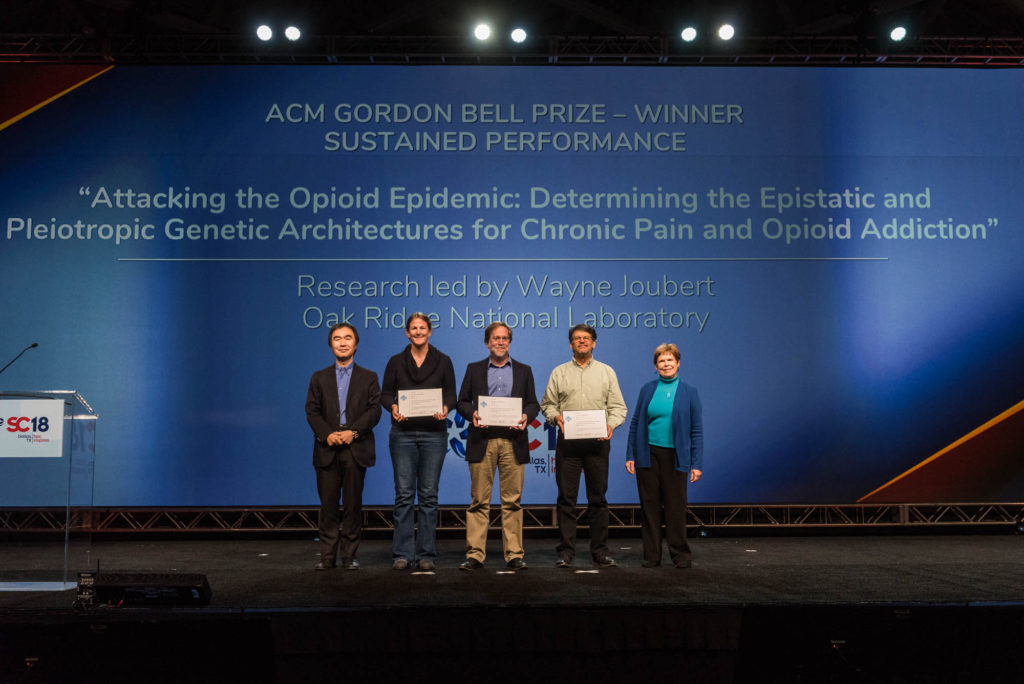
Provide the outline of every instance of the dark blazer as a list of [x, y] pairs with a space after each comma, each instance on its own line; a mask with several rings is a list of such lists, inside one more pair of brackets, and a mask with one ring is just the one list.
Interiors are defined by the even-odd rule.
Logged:
[[[514, 452], [517, 462], [524, 464], [529, 463], [529, 453], [528, 430], [519, 431], [504, 427], [478, 428], [472, 426], [473, 414], [476, 409], [479, 396], [488, 396], [487, 372], [489, 357], [484, 360], [468, 364], [458, 397], [457, 408], [458, 413], [470, 421], [466, 447], [466, 461], [471, 462], [479, 462], [483, 459], [486, 449], [487, 440], [491, 438], [507, 438], [512, 440]], [[535, 418], [540, 409], [535, 393], [534, 380], [530, 366], [512, 359], [513, 381], [510, 396], [523, 398], [523, 413], [527, 416], [528, 422]]]
[[[347, 428], [358, 431], [359, 437], [351, 445], [354, 460], [365, 468], [375, 464], [375, 444], [373, 430], [381, 417], [380, 392], [377, 373], [354, 364], [346, 404]], [[339, 447], [328, 446], [326, 441], [329, 434], [338, 430], [340, 426], [340, 410], [335, 365], [314, 372], [310, 380], [305, 407], [307, 420], [315, 436], [313, 464], [320, 467], [330, 465], [334, 457], [334, 453]]]

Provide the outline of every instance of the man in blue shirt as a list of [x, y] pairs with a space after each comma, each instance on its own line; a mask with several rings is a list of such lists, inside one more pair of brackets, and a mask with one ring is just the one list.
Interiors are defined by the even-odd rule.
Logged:
[[[314, 373], [310, 380], [305, 407], [308, 422], [315, 436], [313, 458], [321, 507], [319, 515], [320, 559], [314, 569], [326, 570], [336, 567], [339, 556], [344, 569], [355, 570], [359, 567], [356, 555], [362, 532], [362, 493], [366, 469], [375, 464], [375, 446], [373, 430], [380, 417], [380, 387], [377, 374], [354, 363], [354, 357], [359, 341], [358, 331], [350, 324], [343, 323], [332, 326], [327, 339], [335, 357], [335, 364]], [[340, 520], [340, 536], [338, 508], [343, 493], [344, 499], [344, 512]]]
[[[509, 352], [512, 336], [511, 329], [500, 321], [487, 326], [483, 337], [490, 353], [487, 359], [468, 364], [458, 397], [457, 411], [469, 421], [466, 456], [471, 478], [471, 504], [467, 512], [467, 559], [459, 568], [463, 570], [476, 570], [482, 568], [486, 555], [486, 541], [489, 524], [489, 513], [495, 470], [499, 472], [499, 488], [502, 505], [502, 533], [504, 556], [507, 567], [516, 570], [526, 569], [522, 539], [523, 516], [521, 502], [526, 463], [530, 461], [527, 426], [539, 412], [532, 371], [529, 365], [511, 359]], [[517, 397], [522, 399], [522, 412], [517, 422], [510, 426], [489, 426], [480, 421], [480, 397]]]

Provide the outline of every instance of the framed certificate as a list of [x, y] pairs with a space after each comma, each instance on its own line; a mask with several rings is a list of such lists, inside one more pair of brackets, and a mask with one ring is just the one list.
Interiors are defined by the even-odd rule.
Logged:
[[399, 390], [398, 395], [398, 401], [399, 413], [407, 417], [433, 416], [443, 410], [442, 388], [431, 389]]
[[565, 439], [583, 439], [608, 438], [608, 426], [605, 410], [576, 410], [574, 411], [563, 411], [562, 416], [564, 424], [563, 435]]
[[518, 424], [522, 418], [522, 397], [504, 397], [480, 396], [478, 400], [478, 412], [481, 424], [489, 426], [503, 426], [510, 427]]

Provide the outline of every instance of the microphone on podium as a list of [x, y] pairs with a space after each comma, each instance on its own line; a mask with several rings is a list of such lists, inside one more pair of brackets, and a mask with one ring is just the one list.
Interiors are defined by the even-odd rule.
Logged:
[[2, 373], [23, 355], [27, 351], [34, 348], [38, 347], [38, 342], [34, 342], [26, 347], [0, 370], [0, 373]]

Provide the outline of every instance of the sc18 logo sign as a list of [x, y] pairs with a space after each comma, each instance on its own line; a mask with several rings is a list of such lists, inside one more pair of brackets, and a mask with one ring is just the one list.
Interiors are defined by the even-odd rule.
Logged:
[[50, 428], [49, 418], [46, 416], [31, 417], [22, 416], [18, 417], [0, 418], [0, 429], [5, 428], [7, 432], [15, 433], [34, 432], [47, 432]]
[[0, 399], [0, 459], [13, 458], [61, 458], [63, 454], [63, 438], [65, 415], [65, 403], [58, 399]]

